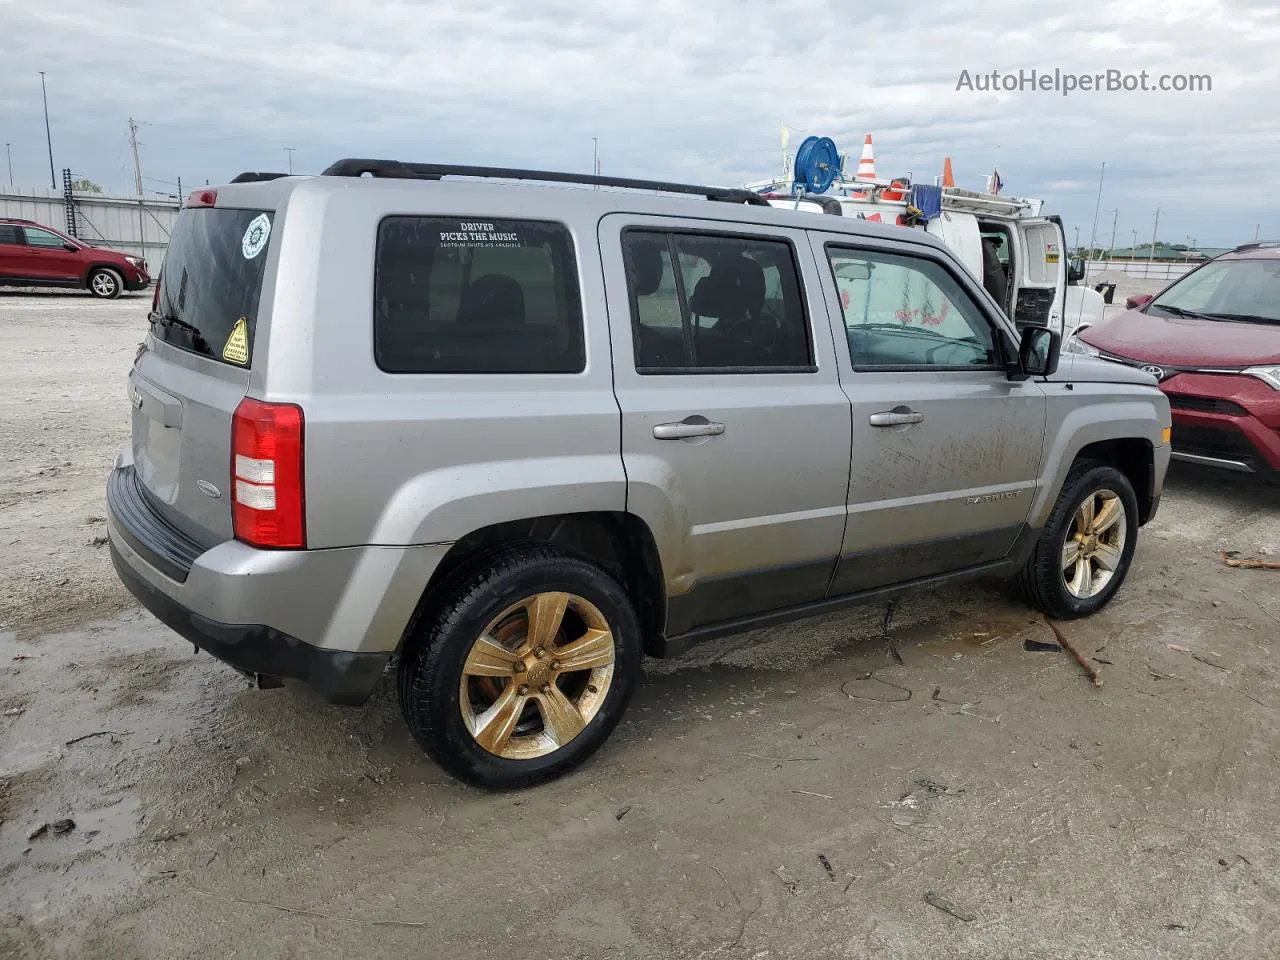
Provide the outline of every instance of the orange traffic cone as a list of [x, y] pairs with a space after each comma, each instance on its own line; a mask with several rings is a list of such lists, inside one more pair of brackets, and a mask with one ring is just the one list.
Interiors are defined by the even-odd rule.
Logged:
[[942, 179], [942, 187], [956, 187], [953, 175], [951, 157], [944, 157], [944, 167]]
[[872, 136], [867, 133], [865, 139], [856, 173], [856, 179], [875, 179], [876, 175], [873, 147]]

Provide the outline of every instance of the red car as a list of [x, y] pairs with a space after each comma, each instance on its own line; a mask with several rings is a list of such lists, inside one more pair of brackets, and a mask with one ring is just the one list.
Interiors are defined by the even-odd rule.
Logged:
[[1154, 296], [1129, 297], [1126, 312], [1078, 332], [1065, 351], [1099, 356], [1143, 369], [1155, 376], [1170, 402], [1173, 417], [1172, 456], [1177, 459], [1280, 479], [1280, 243], [1247, 244], [1201, 265]]
[[90, 246], [55, 229], [26, 220], [0, 218], [0, 285], [87, 288], [97, 297], [117, 298], [123, 290], [144, 290], [151, 282], [145, 260], [104, 248]]

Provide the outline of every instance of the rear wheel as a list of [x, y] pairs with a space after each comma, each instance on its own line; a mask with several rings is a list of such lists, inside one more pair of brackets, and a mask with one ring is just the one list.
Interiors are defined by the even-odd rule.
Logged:
[[118, 272], [110, 268], [98, 268], [90, 275], [88, 287], [95, 297], [107, 299], [113, 299], [119, 296], [123, 289], [123, 279]]
[[1103, 607], [1118, 590], [1128, 572], [1136, 546], [1138, 531], [1138, 507], [1135, 493], [1127, 477], [1114, 467], [1090, 461], [1074, 465], [1029, 561], [1018, 577], [1018, 585], [1028, 602], [1056, 619], [1073, 619], [1090, 615]]
[[608, 737], [628, 704], [638, 676], [641, 658], [640, 626], [630, 602], [620, 585], [599, 567], [550, 547], [532, 544], [501, 551], [447, 585], [428, 622], [401, 659], [399, 685], [401, 707], [414, 738], [441, 767], [465, 782], [492, 788], [519, 788], [558, 777], [588, 758]]

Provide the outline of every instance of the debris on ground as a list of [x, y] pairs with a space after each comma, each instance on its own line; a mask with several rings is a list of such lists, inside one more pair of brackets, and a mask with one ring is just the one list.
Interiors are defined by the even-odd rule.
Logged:
[[[896, 703], [905, 702], [911, 699], [913, 693], [911, 689], [874, 676], [871, 672], [851, 680], [844, 682], [839, 689], [850, 699], [860, 699], [886, 703]], [[851, 692], [849, 688], [855, 684], [868, 684], [862, 689], [867, 692]], [[900, 693], [896, 694], [878, 690], [869, 684], [878, 684]], [[875, 695], [882, 692], [884, 695]]]
[[631, 811], [631, 805], [626, 805], [618, 809], [615, 815], [615, 820], [620, 821]]
[[792, 789], [790, 793], [809, 796], [828, 800], [832, 800], [836, 799], [832, 796], [799, 789]]
[[27, 840], [34, 840], [49, 834], [56, 835], [63, 835], [75, 831], [76, 823], [72, 818], [63, 818], [49, 822], [44, 822], [27, 833]]
[[1058, 643], [1040, 641], [1029, 638], [1024, 640], [1024, 650], [1028, 652], [1061, 652], [1062, 648]]
[[817, 858], [832, 882], [836, 882], [836, 877], [834, 869], [828, 858], [824, 855], [820, 853], [817, 854]]
[[779, 865], [772, 873], [776, 877], [787, 887], [790, 893], [794, 895], [798, 892], [799, 882], [793, 878], [788, 876], [783, 865]]
[[1230, 567], [1242, 569], [1257, 569], [1280, 570], [1280, 561], [1265, 560], [1260, 558], [1240, 558], [1237, 551], [1220, 551], [1223, 563]]
[[1100, 687], [1104, 684], [1099, 672], [1089, 662], [1066, 638], [1056, 625], [1046, 618], [1044, 622], [1050, 627], [1062, 648], [1069, 652], [1092, 682], [1095, 687]]
[[977, 919], [977, 915], [962, 908], [941, 896], [934, 891], [927, 891], [924, 896], [925, 902], [934, 907], [964, 922], [971, 922]]
[[64, 742], [64, 746], [69, 746], [94, 738], [104, 736], [109, 736], [113, 743], [119, 743], [118, 737], [123, 736], [128, 734], [110, 730], [100, 730], [73, 738]]
[[1207, 659], [1188, 648], [1177, 644], [1166, 643], [1166, 647], [1172, 651], [1186, 654], [1190, 656], [1195, 660], [1206, 665], [1225, 672], [1229, 672], [1228, 668], [1212, 660]]
[[891, 599], [887, 603], [881, 624], [881, 632], [890, 652], [897, 664], [905, 666], [905, 661], [895, 642], [890, 634], [889, 629], [896, 606], [896, 601]]

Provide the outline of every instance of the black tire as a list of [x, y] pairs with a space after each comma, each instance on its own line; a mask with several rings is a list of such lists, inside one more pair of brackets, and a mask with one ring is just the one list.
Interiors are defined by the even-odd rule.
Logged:
[[88, 288], [95, 297], [106, 299], [114, 299], [119, 297], [124, 287], [123, 278], [119, 272], [113, 269], [104, 267], [95, 269], [88, 278]]
[[[642, 656], [641, 627], [632, 605], [620, 584], [598, 566], [545, 544], [520, 544], [491, 553], [475, 565], [446, 580], [400, 660], [398, 680], [399, 697], [404, 718], [417, 743], [446, 771], [468, 784], [495, 789], [522, 788], [553, 779], [581, 764], [604, 743], [624, 713], [638, 680]], [[531, 759], [508, 759], [490, 752], [478, 743], [466, 725], [460, 706], [462, 670], [475, 641], [496, 616], [523, 599], [549, 590], [576, 594], [593, 604], [603, 615], [614, 638], [614, 668], [612, 681], [597, 712], [576, 737], [549, 754]]]
[[[1093, 461], [1081, 461], [1073, 466], [1030, 558], [1016, 579], [1018, 589], [1029, 604], [1055, 619], [1068, 620], [1089, 616], [1107, 604], [1121, 586], [1130, 568], [1138, 537], [1138, 505], [1136, 495], [1128, 478], [1114, 467]], [[1085, 499], [1104, 489], [1112, 490], [1119, 496], [1125, 512], [1125, 541], [1120, 560], [1110, 580], [1098, 594], [1084, 599], [1076, 596], [1067, 589], [1062, 567], [1062, 552], [1076, 512]]]

